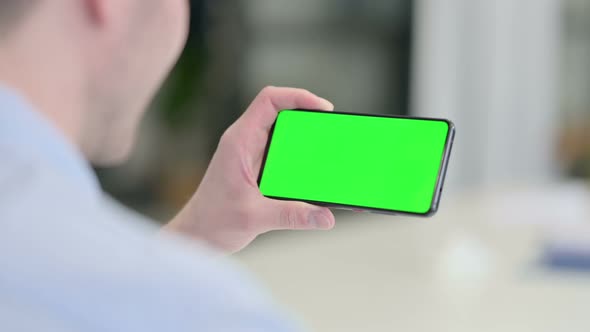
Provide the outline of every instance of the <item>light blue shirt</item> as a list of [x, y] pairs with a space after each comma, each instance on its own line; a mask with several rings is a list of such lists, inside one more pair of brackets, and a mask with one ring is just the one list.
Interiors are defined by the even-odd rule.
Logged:
[[126, 210], [104, 196], [90, 167], [77, 150], [44, 118], [23, 99], [9, 90], [0, 88], [0, 331], [235, 331], [293, 331], [293, 326], [277, 312], [274, 304], [238, 267], [204, 248], [179, 238], [158, 234], [155, 224]]

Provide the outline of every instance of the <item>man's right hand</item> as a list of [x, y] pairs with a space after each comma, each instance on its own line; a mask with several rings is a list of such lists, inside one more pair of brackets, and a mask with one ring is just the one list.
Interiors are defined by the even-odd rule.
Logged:
[[329, 209], [300, 202], [275, 200], [264, 197], [259, 190], [257, 182], [270, 130], [277, 116], [278, 111], [285, 109], [309, 109], [331, 111], [334, 107], [330, 102], [305, 90], [288, 88], [267, 87], [260, 93], [247, 110], [224, 134], [202, 182], [193, 198], [179, 214], [164, 228], [203, 240], [215, 247], [227, 252], [236, 252], [245, 247], [259, 235], [272, 230], [329, 230], [335, 226], [335, 217]]

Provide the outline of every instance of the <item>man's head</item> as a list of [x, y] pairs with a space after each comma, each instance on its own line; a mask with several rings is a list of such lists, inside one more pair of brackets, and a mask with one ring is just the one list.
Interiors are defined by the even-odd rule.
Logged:
[[110, 164], [124, 160], [131, 148], [139, 121], [150, 101], [182, 50], [186, 36], [188, 24], [188, 0], [0, 0], [0, 82], [16, 88], [29, 97], [38, 110], [48, 116], [82, 151], [92, 161], [99, 164]]

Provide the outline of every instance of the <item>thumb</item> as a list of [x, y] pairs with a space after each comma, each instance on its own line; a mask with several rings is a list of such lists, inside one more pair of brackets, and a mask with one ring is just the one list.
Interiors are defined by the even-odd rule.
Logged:
[[285, 201], [269, 199], [264, 199], [272, 202], [264, 202], [266, 207], [265, 211], [264, 222], [271, 230], [329, 230], [333, 228], [335, 224], [335, 218], [330, 209], [296, 201]]

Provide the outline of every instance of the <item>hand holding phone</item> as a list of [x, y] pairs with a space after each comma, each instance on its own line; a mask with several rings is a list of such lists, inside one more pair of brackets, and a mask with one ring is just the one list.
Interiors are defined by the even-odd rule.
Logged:
[[389, 214], [406, 214], [420, 216], [431, 216], [437, 211], [455, 132], [454, 126], [449, 120], [439, 119], [419, 118], [305, 110], [283, 110], [279, 114], [271, 131], [258, 182], [263, 196], [275, 199], [302, 201], [324, 206]]
[[274, 230], [329, 230], [335, 225], [335, 218], [328, 208], [302, 202], [270, 199], [263, 196], [257, 184], [257, 180], [267, 144], [270, 131], [281, 109], [304, 108], [332, 111], [334, 105], [306, 90], [280, 87], [268, 87], [263, 89], [240, 118], [225, 131], [207, 170], [196, 192], [179, 214], [166, 226], [167, 230], [184, 234], [198, 239], [226, 252], [235, 252], [241, 250], [259, 235]]

